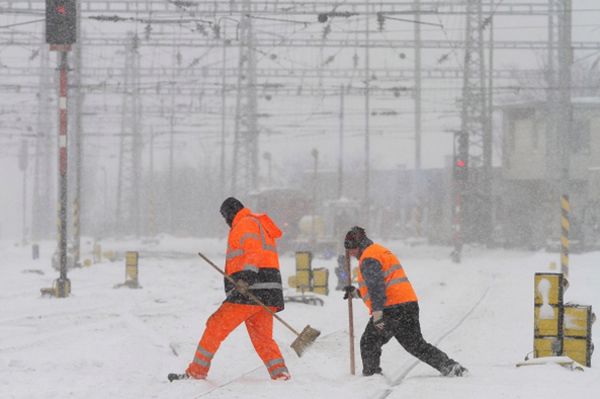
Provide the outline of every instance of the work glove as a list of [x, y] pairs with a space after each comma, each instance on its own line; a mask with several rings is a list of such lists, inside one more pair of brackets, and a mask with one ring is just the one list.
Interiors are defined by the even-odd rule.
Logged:
[[379, 310], [380, 311], [373, 311], [372, 314], [373, 323], [376, 329], [381, 332], [385, 330], [385, 324], [383, 316], [383, 311]]
[[240, 294], [247, 295], [250, 289], [250, 287], [249, 283], [243, 280], [238, 280], [236, 283], [236, 288], [235, 288]]
[[354, 298], [360, 298], [360, 294], [358, 290], [353, 286], [351, 285], [347, 285], [349, 286], [345, 286], [343, 289], [345, 293], [343, 299]]

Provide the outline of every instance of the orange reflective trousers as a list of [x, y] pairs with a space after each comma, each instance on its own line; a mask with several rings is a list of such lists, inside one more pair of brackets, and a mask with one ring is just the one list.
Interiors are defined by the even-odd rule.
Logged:
[[223, 341], [236, 327], [245, 322], [251, 341], [257, 353], [264, 363], [272, 379], [278, 379], [285, 373], [289, 374], [278, 346], [272, 337], [273, 325], [273, 316], [261, 307], [257, 305], [236, 304], [224, 302], [217, 311], [210, 316], [206, 323], [206, 328], [196, 350], [194, 359], [189, 365], [185, 373], [195, 378], [206, 378], [210, 367], [211, 360]]

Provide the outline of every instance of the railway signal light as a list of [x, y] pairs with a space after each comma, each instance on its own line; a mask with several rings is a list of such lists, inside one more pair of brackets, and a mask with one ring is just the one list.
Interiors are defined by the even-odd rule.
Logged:
[[46, 0], [46, 43], [53, 45], [70, 45], [76, 42], [76, 26], [77, 22], [76, 9], [76, 0]]
[[460, 157], [456, 157], [455, 159], [454, 166], [454, 175], [455, 179], [460, 180], [467, 180], [468, 176], [468, 172], [467, 163], [466, 159], [464, 159]]
[[468, 145], [468, 134], [462, 131], [455, 133], [454, 161], [453, 167], [454, 177], [456, 180], [460, 180], [464, 181], [468, 180], [468, 154], [469, 150]]

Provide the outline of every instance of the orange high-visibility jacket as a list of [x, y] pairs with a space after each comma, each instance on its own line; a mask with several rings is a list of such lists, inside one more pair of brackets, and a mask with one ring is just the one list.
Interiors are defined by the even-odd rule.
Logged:
[[[283, 299], [281, 278], [276, 244], [275, 240], [281, 237], [282, 232], [267, 214], [254, 214], [247, 208], [242, 208], [234, 218], [228, 239], [228, 245], [226, 259], [225, 273], [235, 280], [241, 279], [249, 283], [251, 292], [259, 298], [265, 305], [275, 307], [279, 310], [283, 309]], [[228, 302], [248, 304], [255, 304], [252, 300], [234, 290], [234, 286], [225, 278], [225, 288]]]
[[397, 257], [388, 249], [378, 244], [372, 244], [364, 250], [359, 259], [358, 278], [359, 289], [361, 296], [370, 312], [372, 311], [372, 305], [367, 286], [362, 275], [361, 268], [364, 260], [369, 258], [375, 260], [380, 263], [384, 275], [386, 300], [384, 306], [387, 307], [407, 302], [416, 302], [417, 298], [416, 294], [404, 271]]

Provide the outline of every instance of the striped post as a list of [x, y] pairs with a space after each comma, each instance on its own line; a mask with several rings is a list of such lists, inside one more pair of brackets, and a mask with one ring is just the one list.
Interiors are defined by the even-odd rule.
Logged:
[[561, 197], [561, 271], [568, 280], [569, 272], [569, 229], [570, 231], [569, 215], [570, 209], [569, 196], [564, 193]]
[[60, 277], [55, 282], [55, 292], [57, 297], [67, 297], [70, 293], [70, 282], [67, 277], [67, 210], [68, 206], [67, 202], [68, 192], [67, 186], [68, 160], [68, 147], [67, 143], [68, 119], [67, 115], [68, 95], [68, 72], [67, 55], [68, 47], [57, 48], [60, 54], [59, 79], [59, 95], [58, 99], [59, 111], [59, 207], [59, 225], [58, 232], [59, 238], [58, 249], [60, 264]]
[[67, 113], [67, 94], [68, 90], [67, 77], [68, 68], [67, 63], [67, 52], [60, 52], [59, 98], [58, 100], [59, 106], [59, 236], [60, 278], [65, 280], [66, 276], [67, 250], [67, 165], [68, 160], [67, 149], [67, 130], [68, 126]]

